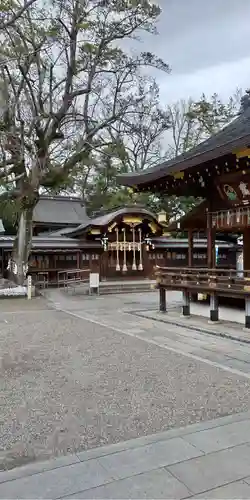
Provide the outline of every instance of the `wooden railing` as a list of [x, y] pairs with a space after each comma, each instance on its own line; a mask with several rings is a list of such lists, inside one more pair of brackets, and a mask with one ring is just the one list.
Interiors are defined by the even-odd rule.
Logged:
[[160, 267], [156, 266], [155, 271], [155, 275], [157, 286], [158, 288], [162, 287], [168, 290], [172, 290], [189, 291], [195, 293], [217, 293], [223, 295], [235, 297], [246, 296], [250, 295], [250, 270], [242, 271], [224, 269], [192, 268], [178, 268]]
[[79, 283], [88, 282], [89, 280], [90, 269], [72, 269], [68, 270], [58, 271], [57, 276], [57, 283], [58, 287], [62, 287], [67, 288], [72, 284]]
[[36, 287], [41, 289], [45, 289], [48, 288], [49, 280], [49, 273], [45, 271], [41, 271], [36, 273], [33, 275], [33, 282]]
[[229, 229], [242, 227], [246, 227], [250, 226], [250, 207], [240, 207], [236, 208], [225, 210], [214, 212], [211, 213], [212, 217], [212, 227], [218, 229]]

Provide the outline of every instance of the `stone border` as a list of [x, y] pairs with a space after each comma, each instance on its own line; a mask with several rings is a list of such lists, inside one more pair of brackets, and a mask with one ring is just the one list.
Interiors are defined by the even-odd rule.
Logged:
[[182, 437], [192, 433], [195, 433], [250, 419], [250, 411], [247, 412], [224, 416], [204, 422], [192, 424], [185, 427], [171, 429], [166, 431], [143, 437], [133, 439], [126, 441], [91, 449], [77, 453], [73, 455], [60, 456], [44, 462], [33, 462], [29, 464], [9, 470], [0, 472], [0, 484], [6, 482], [22, 478], [68, 466], [113, 454], [115, 453], [146, 446], [161, 441], [166, 441], [178, 437]]
[[[210, 330], [205, 328], [198, 325], [197, 326], [193, 325], [189, 325], [188, 322], [189, 317], [184, 318], [187, 322], [175, 320], [167, 318], [167, 313], [161, 313], [155, 310], [155, 314], [166, 314], [165, 319], [153, 317], [144, 313], [147, 311], [130, 311], [123, 311], [133, 315], [143, 318], [152, 319], [150, 320], [156, 321], [167, 324], [170, 324], [174, 326], [186, 328], [193, 331], [197, 331], [201, 333], [204, 333], [223, 338], [247, 344], [250, 344], [250, 340], [240, 336], [228, 334], [229, 333], [223, 333], [217, 330]], [[239, 325], [244, 332], [244, 325], [239, 324]], [[195, 315], [192, 316], [195, 318]], [[250, 334], [250, 330], [248, 330]], [[222, 324], [222, 322], [219, 323]], [[226, 323], [225, 326], [226, 328]]]

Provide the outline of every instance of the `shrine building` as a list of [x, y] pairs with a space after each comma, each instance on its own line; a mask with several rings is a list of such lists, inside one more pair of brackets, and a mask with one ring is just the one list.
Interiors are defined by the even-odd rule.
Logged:
[[[99, 273], [100, 280], [145, 280], [154, 278], [155, 266], [169, 266], [176, 267], [187, 266], [189, 261], [188, 239], [174, 238], [164, 233], [166, 226], [161, 214], [157, 215], [138, 205], [117, 208], [112, 211], [100, 213], [92, 218], [88, 217], [83, 201], [78, 198], [63, 196], [41, 196], [35, 208], [33, 216], [33, 234], [31, 250], [29, 261], [28, 274], [32, 276], [32, 281], [38, 285], [58, 285], [63, 282], [69, 277], [81, 278], [91, 272]], [[235, 267], [237, 246], [234, 239], [222, 239], [217, 241], [218, 251], [218, 261], [220, 266], [230, 268]], [[4, 234], [0, 234], [0, 254], [2, 275], [7, 277], [7, 269], [15, 236]], [[203, 237], [198, 235], [193, 241], [193, 252], [192, 256], [194, 267], [206, 266], [207, 256], [207, 240]]]
[[[218, 297], [223, 296], [235, 298], [241, 298], [245, 300], [245, 326], [250, 329], [250, 95], [243, 96], [241, 109], [237, 117], [220, 131], [194, 148], [183, 154], [161, 164], [143, 171], [120, 176], [117, 181], [123, 185], [132, 187], [136, 191], [158, 193], [169, 195], [183, 196], [190, 195], [202, 200], [199, 205], [177, 223], [169, 227], [170, 231], [184, 230], [188, 235], [188, 263], [180, 267], [165, 266], [159, 265], [156, 269], [156, 276], [160, 294], [160, 307], [161, 311], [166, 311], [166, 290], [181, 290], [183, 294], [183, 315], [190, 315], [190, 295], [197, 293], [210, 295], [210, 319], [216, 322], [219, 318]], [[236, 267], [229, 269], [218, 264], [216, 254], [216, 238], [220, 239], [221, 233], [243, 237], [243, 264], [241, 272]], [[199, 268], [194, 266], [193, 253], [193, 237], [198, 232], [205, 232], [207, 239], [207, 263]]]

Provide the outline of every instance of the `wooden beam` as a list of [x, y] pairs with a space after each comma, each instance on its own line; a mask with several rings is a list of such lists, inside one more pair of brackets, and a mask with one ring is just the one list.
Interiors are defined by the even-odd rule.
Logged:
[[188, 267], [192, 267], [193, 263], [193, 231], [194, 230], [190, 229], [188, 231]]

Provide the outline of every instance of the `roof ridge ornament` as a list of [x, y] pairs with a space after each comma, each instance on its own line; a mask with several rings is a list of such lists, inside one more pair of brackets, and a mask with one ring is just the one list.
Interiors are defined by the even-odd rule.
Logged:
[[248, 89], [244, 92], [246, 93], [241, 97], [241, 104], [240, 113], [244, 112], [245, 111], [249, 108], [250, 108], [250, 89]]

